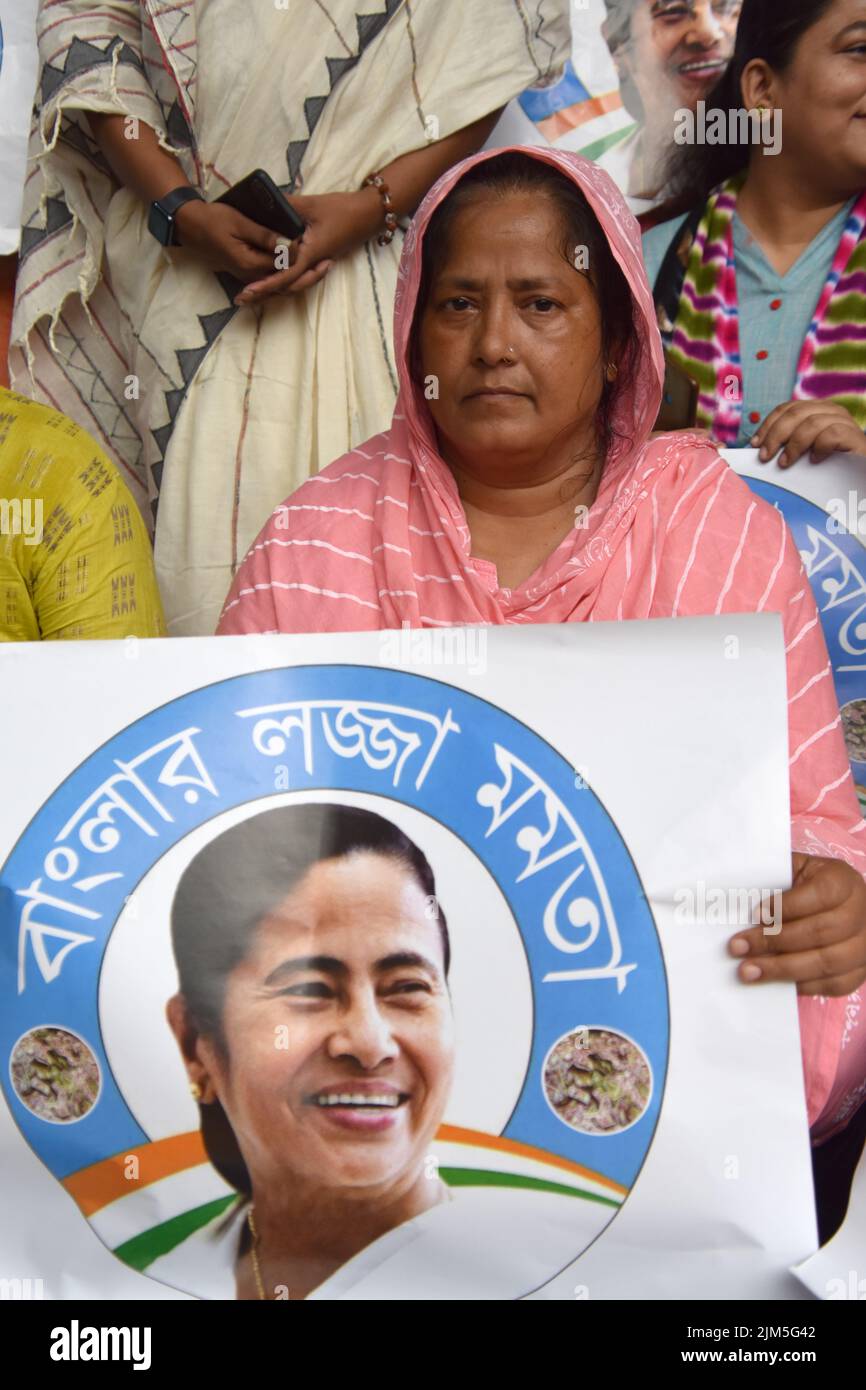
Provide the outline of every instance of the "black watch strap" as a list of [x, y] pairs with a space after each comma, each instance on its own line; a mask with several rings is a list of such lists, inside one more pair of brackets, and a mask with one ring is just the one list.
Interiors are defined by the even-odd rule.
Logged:
[[203, 196], [199, 190], [191, 186], [181, 186], [154, 201], [151, 205], [148, 223], [149, 231], [165, 246], [176, 246], [180, 244], [176, 233], [175, 218], [177, 211], [186, 203], [194, 199], [204, 201]]

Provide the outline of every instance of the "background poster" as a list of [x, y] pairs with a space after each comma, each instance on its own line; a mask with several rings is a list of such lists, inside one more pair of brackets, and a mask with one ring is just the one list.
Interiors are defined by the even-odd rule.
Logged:
[[817, 604], [830, 657], [852, 772], [861, 807], [866, 815], [866, 497], [862, 492], [864, 459], [839, 454], [816, 466], [805, 457], [784, 471], [771, 462], [759, 463], [756, 450], [722, 450], [731, 465], [763, 499], [781, 511], [795, 539]]
[[676, 110], [696, 108], [720, 79], [732, 54], [742, 0], [572, 0], [572, 56], [561, 79], [551, 87], [532, 89], [510, 105], [496, 129], [490, 144], [547, 142], [582, 154], [600, 163], [621, 187], [635, 213], [641, 213], [662, 200], [661, 163], [672, 147]]
[[[316, 1298], [800, 1297], [787, 1268], [816, 1247], [794, 989], [744, 991], [723, 948], [732, 928], [706, 916], [700, 895], [786, 886], [790, 875], [784, 661], [780, 620], [763, 615], [663, 622], [415, 633], [8, 646], [0, 652], [6, 707], [0, 754], [16, 796], [0, 802], [0, 1043], [6, 1104], [0, 1113], [0, 1276], [41, 1277], [46, 1298], [231, 1298], [242, 1207], [204, 1150], [197, 1108], [164, 1009], [179, 985], [168, 938], [173, 896], [186, 869], [219, 835], [219, 878], [225, 841], [261, 816], [312, 815], [316, 802], [375, 812], [411, 839], [430, 864], [452, 943], [453, 1072], [423, 1161], [425, 1175], [447, 1187], [448, 1200], [363, 1247], [311, 1295]], [[613, 1040], [638, 1083], [630, 1112], [587, 1122], [558, 1086], [575, 1049]], [[284, 1053], [271, 1045], [254, 1067], [238, 1142], [246, 1155], [258, 1114], [285, 1119], [260, 1088], [298, 1064], [295, 1033]], [[303, 1126], [281, 1151], [297, 1161]], [[240, 863], [245, 897], [261, 882]], [[441, 1047], [424, 1076], [444, 1076]], [[220, 913], [202, 909], [213, 943]]]
[[27, 148], [37, 70], [35, 23], [38, 0], [0, 0], [0, 256], [17, 251], [20, 234], [20, 217]]

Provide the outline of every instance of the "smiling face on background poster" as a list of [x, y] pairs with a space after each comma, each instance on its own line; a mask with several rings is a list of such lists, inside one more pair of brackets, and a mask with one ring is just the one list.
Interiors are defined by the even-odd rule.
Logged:
[[618, 69], [625, 103], [632, 114], [652, 125], [655, 113], [666, 110], [670, 104], [694, 108], [701, 97], [705, 97], [721, 77], [733, 53], [742, 0], [605, 0], [609, 13], [602, 30]]
[[[222, 834], [194, 859], [180, 883], [171, 915], [181, 988], [169, 1004], [169, 1019], [204, 1111], [218, 1104], [229, 1121], [257, 1203], [291, 1183], [294, 1203], [306, 1193], [314, 1203], [326, 1193], [367, 1202], [405, 1197], [418, 1182], [431, 1189], [422, 1164], [447, 1103], [453, 1072], [453, 1021], [447, 984], [448, 938], [444, 919], [418, 866], [399, 853], [406, 838], [381, 818], [355, 809], [310, 806], [269, 811]], [[368, 842], [352, 849], [351, 839]]]
[[[683, 108], [695, 109], [699, 99], [705, 98], [722, 76], [732, 56], [742, 0], [605, 0], [608, 14], [601, 29], [618, 71], [623, 104], [646, 129], [645, 139], [652, 145], [670, 143], [674, 111]], [[650, 162], [650, 150], [645, 152], [645, 164]]]

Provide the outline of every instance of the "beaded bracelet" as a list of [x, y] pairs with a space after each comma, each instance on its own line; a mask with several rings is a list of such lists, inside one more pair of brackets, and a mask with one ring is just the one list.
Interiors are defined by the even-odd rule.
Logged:
[[388, 185], [380, 173], [376, 172], [367, 177], [364, 181], [363, 187], [372, 186], [376, 188], [380, 194], [385, 212], [384, 220], [385, 228], [377, 237], [378, 246], [385, 246], [392, 241], [398, 225], [397, 217], [392, 210], [392, 201]]

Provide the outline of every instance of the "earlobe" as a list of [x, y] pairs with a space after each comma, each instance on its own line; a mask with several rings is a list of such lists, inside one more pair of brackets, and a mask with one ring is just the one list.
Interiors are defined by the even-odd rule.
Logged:
[[176, 994], [167, 1001], [166, 1010], [167, 1021], [177, 1042], [187, 1074], [190, 1092], [197, 1104], [212, 1104], [215, 1099], [213, 1088], [206, 1067], [199, 1056], [200, 1038], [198, 1032], [190, 1020], [185, 1001], [181, 994]]
[[189, 1084], [190, 1093], [194, 1101], [201, 1106], [214, 1104], [217, 1099], [214, 1089], [208, 1077], [204, 1074], [201, 1081], [191, 1080]]
[[746, 66], [741, 77], [740, 90], [741, 98], [747, 110], [774, 108], [772, 72], [763, 60], [755, 59]]

